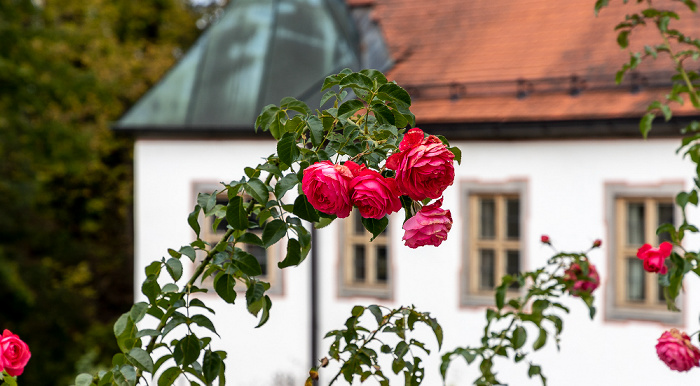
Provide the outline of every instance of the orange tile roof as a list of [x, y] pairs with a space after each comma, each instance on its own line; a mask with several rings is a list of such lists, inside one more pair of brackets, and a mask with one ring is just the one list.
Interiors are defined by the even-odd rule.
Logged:
[[[381, 28], [395, 64], [387, 76], [408, 89], [414, 98], [413, 109], [419, 123], [445, 122], [545, 120], [629, 117], [640, 116], [652, 100], [663, 98], [665, 90], [652, 87], [642, 87], [640, 92], [631, 93], [629, 76], [625, 86], [614, 87], [614, 74], [630, 55], [618, 47], [613, 27], [637, 6], [624, 4], [618, 0], [595, 17], [592, 0], [555, 1], [551, 0], [378, 0], [370, 1], [350, 0], [350, 6], [373, 6], [373, 16]], [[661, 59], [640, 66], [641, 75], [673, 70], [669, 60]], [[637, 48], [657, 37], [656, 28], [649, 27], [631, 35], [632, 45]], [[681, 31], [700, 31], [698, 16], [685, 14], [680, 22], [674, 22]], [[531, 93], [520, 99], [516, 98], [518, 79], [532, 81]], [[573, 75], [586, 82], [578, 96], [571, 96], [567, 91]], [[678, 2], [664, 1], [657, 5], [680, 7]]]

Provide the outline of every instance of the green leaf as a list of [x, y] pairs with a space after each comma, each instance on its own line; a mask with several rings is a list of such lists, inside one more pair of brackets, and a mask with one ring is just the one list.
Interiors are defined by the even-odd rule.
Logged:
[[153, 304], [158, 295], [161, 293], [161, 289], [155, 277], [153, 276], [148, 276], [146, 280], [142, 283], [142, 293], [148, 297], [149, 301]]
[[243, 198], [240, 196], [236, 196], [231, 198], [227, 206], [226, 215], [226, 219], [230, 226], [237, 230], [247, 230], [249, 226], [248, 217], [244, 205]]
[[443, 341], [443, 330], [441, 326], [437, 321], [435, 318], [428, 318], [428, 323], [430, 326], [435, 336], [438, 343], [440, 349]]
[[262, 313], [261, 318], [258, 325], [255, 327], [258, 328], [264, 325], [269, 319], [269, 313], [272, 306], [272, 303], [269, 297], [270, 296], [265, 295], [262, 299]]
[[372, 80], [364, 74], [360, 73], [352, 73], [343, 78], [340, 82], [339, 85], [341, 88], [350, 87], [363, 89], [368, 91], [372, 90], [374, 85]]
[[237, 248], [234, 253], [233, 258], [236, 262], [236, 264], [241, 271], [246, 274], [250, 276], [258, 276], [262, 274], [262, 270], [260, 264], [255, 256], [251, 255], [251, 254]]
[[154, 365], [153, 361], [151, 357], [144, 349], [138, 347], [134, 347], [126, 354], [127, 360], [135, 366], [141, 370], [146, 372], [153, 373], [154, 369]]
[[149, 305], [145, 302], [139, 302], [135, 304], [134, 304], [131, 309], [129, 313], [129, 318], [135, 323], [140, 322], [138, 321], [142, 320], [146, 313]]
[[200, 354], [200, 342], [198, 338], [193, 334], [188, 334], [178, 343], [177, 347], [181, 350], [183, 355], [182, 360], [182, 365], [186, 366], [196, 361]]
[[506, 292], [507, 286], [503, 285], [500, 285], [496, 290], [495, 295], [496, 307], [500, 310], [504, 307], [505, 299]]
[[410, 95], [402, 88], [395, 83], [387, 83], [378, 88], [378, 97], [384, 100], [398, 101], [406, 105], [411, 105], [411, 100]]
[[162, 373], [158, 379], [158, 386], [168, 386], [172, 385], [181, 373], [181, 370], [177, 367], [172, 367], [167, 369]]
[[308, 199], [305, 194], [300, 194], [295, 200], [293, 210], [293, 214], [307, 221], [311, 222], [315, 222], [319, 221], [319, 217], [318, 213], [314, 207], [309, 203]]
[[276, 219], [265, 224], [262, 237], [263, 245], [266, 248], [268, 248], [276, 243], [283, 237], [286, 235], [287, 227], [286, 223], [282, 220]]
[[232, 275], [228, 274], [222, 272], [215, 277], [214, 284], [214, 288], [216, 292], [222, 299], [228, 303], [233, 304], [235, 301], [237, 295], [234, 287], [236, 280]]
[[383, 319], [383, 314], [379, 306], [375, 305], [369, 305], [368, 308], [372, 314], [373, 314], [378, 325], [380, 325]]
[[178, 251], [182, 254], [186, 256], [187, 256], [193, 263], [196, 258], [196, 253], [195, 249], [191, 246], [184, 246]]
[[199, 314], [191, 317], [191, 321], [202, 327], [207, 328], [218, 336], [219, 335], [216, 330], [214, 325], [209, 318], [204, 315]]
[[654, 112], [649, 112], [644, 115], [640, 121], [639, 128], [640, 126], [640, 131], [644, 139], [645, 138], [646, 139], [648, 134], [650, 131], [652, 127], [652, 123], [656, 116]]
[[528, 371], [528, 376], [530, 377], [541, 374], [541, 367], [536, 365], [531, 364]]
[[171, 258], [166, 261], [166, 268], [168, 272], [174, 281], [178, 281], [181, 277], [183, 272], [183, 268], [182, 264], [179, 259]]
[[241, 243], [250, 244], [258, 246], [263, 246], [262, 240], [255, 234], [250, 232], [246, 232], [237, 238], [236, 241]]
[[320, 145], [323, 139], [323, 135], [324, 131], [322, 122], [317, 116], [312, 116], [308, 118], [307, 124], [309, 128], [310, 136], [312, 143], [316, 147]]
[[212, 384], [218, 376], [223, 363], [223, 361], [218, 353], [207, 350], [204, 355], [202, 368], [204, 377], [208, 384]]
[[285, 133], [282, 137], [277, 144], [277, 152], [281, 161], [287, 165], [292, 165], [296, 161], [300, 154], [299, 149], [297, 146], [296, 138], [294, 133]]
[[75, 379], [75, 386], [89, 386], [93, 384], [93, 376], [89, 374], [79, 374]]
[[263, 306], [262, 300], [266, 289], [263, 283], [255, 281], [250, 283], [246, 291], [246, 300], [248, 311], [252, 314], [256, 316]]
[[339, 106], [338, 111], [338, 118], [347, 118], [353, 115], [358, 111], [366, 107], [361, 101], [354, 99], [345, 102]]
[[623, 49], [628, 47], [629, 43], [629, 35], [631, 31], [629, 30], [623, 30], [618, 33], [617, 40], [618, 45]]
[[280, 102], [280, 108], [285, 109], [296, 111], [304, 115], [310, 115], [311, 111], [307, 105], [307, 104], [292, 97], [284, 97]]
[[299, 183], [299, 179], [295, 173], [290, 173], [277, 181], [277, 183], [275, 186], [275, 195], [278, 200], [282, 198], [286, 192], [295, 187]]
[[539, 330], [539, 335], [537, 339], [533, 344], [533, 348], [535, 351], [538, 350], [544, 346], [546, 342], [547, 336], [547, 332], [545, 329], [541, 328]]
[[302, 259], [301, 252], [301, 246], [298, 240], [292, 238], [288, 240], [287, 247], [287, 252], [284, 260], [278, 263], [278, 267], [282, 269], [291, 266], [297, 266], [301, 263]]
[[198, 219], [201, 208], [199, 205], [196, 205], [193, 211], [188, 215], [188, 220], [187, 218], [188, 223], [192, 229], [193, 229], [197, 236], [197, 238], [199, 238], [200, 232], [200, 227], [198, 223]]
[[525, 343], [527, 339], [527, 333], [524, 327], [520, 326], [518, 326], [513, 332], [511, 343], [512, 343], [514, 349], [518, 349], [522, 347]]
[[243, 185], [245, 191], [253, 198], [258, 202], [264, 205], [267, 201], [269, 197], [269, 193], [267, 187], [263, 182], [256, 178], [251, 178], [248, 182]]
[[461, 159], [462, 155], [461, 150], [457, 147], [449, 147], [448, 150], [453, 153], [455, 157], [454, 159], [457, 163], [461, 165]]
[[381, 219], [366, 218], [362, 218], [362, 223], [366, 230], [370, 232], [373, 236], [371, 240], [372, 241], [383, 232], [386, 228], [389, 222], [388, 217], [386, 216]]

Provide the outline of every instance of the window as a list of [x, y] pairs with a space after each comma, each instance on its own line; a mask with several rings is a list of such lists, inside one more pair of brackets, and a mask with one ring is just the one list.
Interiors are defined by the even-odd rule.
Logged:
[[372, 236], [363, 226], [359, 213], [356, 209], [351, 212], [349, 217], [342, 222], [341, 237], [343, 241], [341, 248], [340, 296], [369, 296], [381, 298], [387, 298], [391, 296], [390, 290], [391, 281], [389, 245], [389, 226], [374, 240], [370, 242]]
[[[280, 294], [282, 289], [281, 282], [281, 272], [277, 266], [279, 246], [275, 245], [267, 249], [259, 246], [248, 244], [237, 244], [236, 246], [256, 257], [261, 267], [262, 274], [258, 278], [271, 284], [268, 294]], [[200, 238], [204, 241], [214, 245], [220, 241], [227, 229], [227, 223], [224, 218], [214, 230], [214, 226], [215, 216], [205, 217], [200, 213], [199, 223], [201, 228], [200, 233]], [[212, 192], [215, 190], [220, 190], [223, 186], [216, 184], [198, 184], [195, 188], [196, 193], [205, 192]], [[228, 197], [226, 192], [217, 194], [216, 201], [217, 204], [224, 205], [228, 204]], [[204, 281], [204, 287], [211, 289], [213, 286], [213, 275]], [[262, 238], [262, 228], [249, 230]], [[256, 217], [252, 216], [249, 219], [250, 222], [257, 222]], [[244, 290], [245, 286], [235, 286], [241, 290]], [[244, 200], [247, 201], [249, 197], [244, 196]]]
[[662, 241], [670, 241], [670, 237], [667, 233], [656, 235], [656, 229], [663, 223], [676, 224], [680, 216], [673, 200], [674, 193], [683, 189], [682, 184], [674, 187], [665, 185], [657, 189], [636, 189], [626, 186], [609, 186], [609, 200], [612, 205], [609, 213], [614, 217], [609, 221], [612, 233], [609, 238], [611, 242], [609, 247], [611, 272], [606, 303], [609, 317], [613, 319], [642, 319], [674, 324], [682, 322], [680, 314], [667, 311], [662, 287], [658, 284], [657, 275], [643, 270], [643, 261], [636, 257], [638, 248], [647, 242], [656, 248]]
[[[492, 304], [493, 300], [493, 291], [500, 283], [501, 278], [506, 274], [515, 275], [522, 270], [522, 235], [524, 211], [525, 182], [512, 182], [503, 184], [490, 184], [462, 183], [462, 192], [465, 202], [463, 212], [465, 231], [463, 240], [464, 270], [462, 303], [466, 305]], [[518, 291], [519, 287], [517, 283], [512, 283], [510, 291]]]

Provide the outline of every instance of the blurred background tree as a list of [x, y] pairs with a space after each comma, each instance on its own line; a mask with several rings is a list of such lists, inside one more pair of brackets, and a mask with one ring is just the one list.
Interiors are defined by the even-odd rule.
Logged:
[[2, 0], [0, 4], [0, 329], [10, 329], [28, 343], [32, 351], [32, 358], [21, 379], [22, 384], [41, 385], [71, 384], [77, 371], [89, 371], [111, 362], [111, 353], [118, 352], [111, 327], [115, 319], [130, 306], [133, 298], [131, 207], [132, 203], [132, 142], [130, 138], [115, 137], [108, 126], [115, 120], [158, 80], [215, 17], [223, 4], [195, 5], [179, 0]]

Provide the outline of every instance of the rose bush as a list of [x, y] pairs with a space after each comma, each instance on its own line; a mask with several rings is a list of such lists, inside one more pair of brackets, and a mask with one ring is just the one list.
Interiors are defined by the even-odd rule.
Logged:
[[639, 259], [643, 260], [644, 271], [662, 274], [662, 275], [667, 273], [667, 268], [664, 260], [670, 256], [673, 246], [670, 242], [663, 242], [658, 248], [654, 248], [649, 244], [645, 244], [638, 249], [637, 256]]
[[593, 291], [598, 288], [600, 282], [600, 278], [596, 268], [593, 264], [588, 264], [586, 273], [579, 263], [573, 263], [564, 273], [563, 280], [567, 290], [572, 296], [579, 297], [585, 294], [592, 294]]
[[396, 171], [396, 181], [401, 192], [414, 200], [419, 201], [427, 198], [436, 199], [441, 197], [443, 191], [454, 182], [454, 154], [435, 136], [429, 136], [425, 139], [422, 129], [414, 128], [405, 134], [399, 146], [399, 152], [393, 154], [387, 159], [386, 167]]
[[690, 370], [691, 368], [700, 366], [700, 350], [695, 346], [691, 344], [690, 339], [686, 333], [682, 332], [674, 328], [663, 333], [656, 346], [656, 350], [659, 357], [667, 366], [673, 370], [681, 372]]
[[406, 221], [403, 226], [405, 233], [402, 239], [405, 241], [405, 245], [411, 248], [427, 245], [439, 246], [446, 238], [452, 226], [452, 219], [450, 211], [441, 208], [442, 202], [442, 198], [430, 205], [424, 206], [417, 214]]
[[5, 372], [13, 378], [22, 374], [26, 365], [31, 357], [31, 353], [27, 344], [22, 341], [19, 337], [8, 330], [6, 328], [0, 338], [0, 370]]

